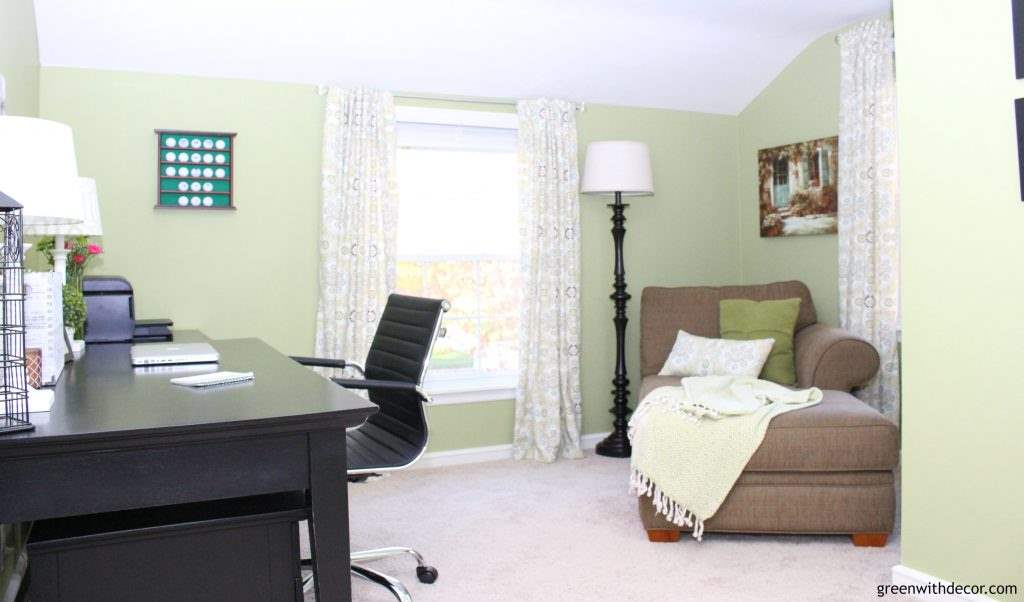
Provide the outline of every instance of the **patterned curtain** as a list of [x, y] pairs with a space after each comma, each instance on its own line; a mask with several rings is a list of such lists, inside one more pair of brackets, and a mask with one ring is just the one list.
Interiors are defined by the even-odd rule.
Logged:
[[322, 153], [322, 218], [320, 238], [320, 291], [316, 322], [315, 352], [318, 356], [351, 360], [362, 365], [369, 349], [381, 311], [395, 283], [396, 253], [397, 198], [395, 180], [396, 143], [393, 96], [389, 93], [362, 89], [346, 90], [332, 87], [327, 94]]
[[840, 35], [841, 71], [839, 125], [839, 200], [838, 223], [840, 322], [843, 328], [871, 342], [882, 356], [879, 375], [857, 395], [893, 420], [898, 420], [900, 402], [898, 340], [900, 313], [899, 280], [900, 249], [893, 28], [889, 19], [875, 19], [858, 25]]
[[519, 354], [519, 375], [516, 397], [514, 435], [514, 454], [517, 459], [528, 458], [551, 463], [560, 455], [572, 458], [582, 457], [580, 446], [581, 402], [579, 370], [580, 338], [579, 293], [580, 289], [579, 194], [575, 105], [566, 101], [542, 99], [518, 102], [518, 150], [520, 169], [520, 235], [523, 300], [520, 312]]

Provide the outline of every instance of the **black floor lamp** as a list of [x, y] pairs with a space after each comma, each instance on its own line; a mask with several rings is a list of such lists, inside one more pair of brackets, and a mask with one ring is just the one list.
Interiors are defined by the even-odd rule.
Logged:
[[613, 429], [609, 436], [597, 444], [596, 451], [599, 455], [614, 457], [629, 457], [632, 450], [627, 435], [627, 419], [630, 412], [628, 405], [628, 384], [625, 355], [626, 305], [631, 296], [626, 291], [623, 257], [623, 243], [625, 232], [625, 209], [629, 205], [622, 202], [622, 196], [644, 196], [653, 194], [653, 182], [648, 147], [643, 142], [625, 141], [601, 141], [588, 144], [581, 187], [582, 194], [614, 195], [614, 202], [608, 205], [612, 210], [612, 232], [615, 248], [615, 264], [613, 292], [610, 297], [614, 302], [615, 313], [613, 319], [616, 335], [616, 356], [612, 395]]

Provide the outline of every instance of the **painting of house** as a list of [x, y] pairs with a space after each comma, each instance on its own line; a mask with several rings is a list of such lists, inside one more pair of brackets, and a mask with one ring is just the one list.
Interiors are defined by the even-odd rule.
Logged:
[[770, 237], [837, 233], [837, 173], [838, 137], [825, 138], [758, 150], [760, 226], [761, 237]]

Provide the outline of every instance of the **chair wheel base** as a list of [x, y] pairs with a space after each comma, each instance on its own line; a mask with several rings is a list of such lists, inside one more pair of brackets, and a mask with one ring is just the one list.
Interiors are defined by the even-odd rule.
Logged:
[[417, 566], [416, 571], [417, 577], [420, 582], [426, 584], [432, 584], [437, 580], [438, 572], [436, 568], [429, 566]]

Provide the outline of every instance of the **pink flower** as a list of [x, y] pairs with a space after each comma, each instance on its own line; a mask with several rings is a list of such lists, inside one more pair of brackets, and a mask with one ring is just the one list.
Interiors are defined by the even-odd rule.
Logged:
[[84, 263], [86, 259], [84, 255], [79, 254], [75, 254], [72, 258], [73, 262], [80, 265]]
[[67, 242], [66, 240], [64, 247], [66, 250], [70, 250], [74, 248], [76, 243], [72, 240], [68, 240]]
[[90, 255], [96, 255], [100, 254], [104, 251], [101, 246], [94, 244], [89, 244], [87, 249]]

